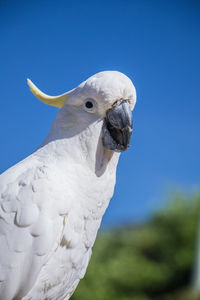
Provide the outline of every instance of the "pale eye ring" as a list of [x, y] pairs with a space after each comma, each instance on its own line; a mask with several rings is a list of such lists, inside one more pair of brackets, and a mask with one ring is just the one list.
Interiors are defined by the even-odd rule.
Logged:
[[96, 105], [95, 101], [91, 98], [86, 98], [88, 99], [85, 99], [84, 103], [84, 107], [86, 111], [90, 112], [94, 112]]

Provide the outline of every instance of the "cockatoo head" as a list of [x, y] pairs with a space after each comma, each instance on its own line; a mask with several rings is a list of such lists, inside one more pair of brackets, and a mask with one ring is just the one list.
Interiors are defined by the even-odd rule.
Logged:
[[99, 121], [103, 121], [102, 130], [102, 141], [105, 148], [118, 152], [122, 152], [128, 148], [132, 132], [133, 123], [131, 110], [133, 110], [136, 100], [136, 92], [134, 86], [129, 78], [120, 72], [114, 71], [104, 71], [94, 75], [82, 83], [76, 88], [68, 92], [58, 96], [49, 96], [43, 93], [29, 80], [28, 81], [31, 90], [35, 96], [45, 103], [51, 105], [61, 108], [62, 116], [62, 123], [66, 118], [66, 128], [72, 127], [75, 122], [80, 124], [86, 126], [93, 122]]

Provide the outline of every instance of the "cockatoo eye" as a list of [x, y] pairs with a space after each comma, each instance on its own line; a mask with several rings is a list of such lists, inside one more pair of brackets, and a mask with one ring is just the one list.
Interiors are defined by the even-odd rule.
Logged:
[[85, 110], [91, 113], [93, 113], [95, 110], [96, 105], [95, 101], [91, 98], [87, 98], [86, 100], [85, 98], [84, 105]]

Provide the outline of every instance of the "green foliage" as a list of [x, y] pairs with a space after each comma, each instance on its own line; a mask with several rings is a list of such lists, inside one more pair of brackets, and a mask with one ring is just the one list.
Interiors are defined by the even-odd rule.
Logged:
[[200, 212], [200, 195], [187, 200], [180, 196], [176, 196], [171, 202], [170, 206], [155, 214], [150, 221], [142, 225], [119, 229], [99, 235], [93, 250], [93, 255], [85, 277], [80, 283], [75, 293], [71, 299], [76, 300], [162, 300], [194, 300], [199, 299], [190, 289], [193, 270], [196, 252], [196, 241], [199, 218], [198, 212]]

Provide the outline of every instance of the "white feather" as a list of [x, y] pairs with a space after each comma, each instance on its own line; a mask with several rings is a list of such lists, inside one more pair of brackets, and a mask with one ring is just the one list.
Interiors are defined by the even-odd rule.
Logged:
[[[101, 220], [112, 196], [115, 183], [116, 170], [119, 154], [107, 150], [102, 146], [101, 137], [102, 119], [106, 111], [117, 99], [129, 97], [133, 106], [135, 102], [135, 90], [130, 80], [123, 74], [116, 72], [103, 72], [92, 77], [74, 90], [59, 113], [52, 127], [48, 136], [40, 148], [30, 156], [10, 169], [0, 176], [0, 300], [22, 299], [27, 300], [49, 299], [54, 300], [69, 299], [79, 281], [84, 275], [91, 255], [92, 249]], [[99, 105], [99, 110], [93, 114], [84, 111], [81, 102], [86, 97], [94, 97]]]

